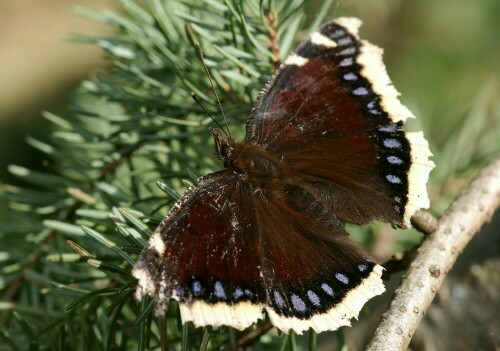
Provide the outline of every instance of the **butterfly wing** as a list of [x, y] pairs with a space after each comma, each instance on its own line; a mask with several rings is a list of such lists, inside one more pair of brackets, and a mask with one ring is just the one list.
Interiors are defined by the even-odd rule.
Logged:
[[368, 299], [383, 292], [384, 288], [380, 278], [382, 269], [368, 258], [346, 235], [342, 222], [331, 213], [309, 186], [298, 178], [282, 186], [271, 194], [253, 194], [249, 184], [241, 181], [232, 171], [224, 170], [202, 178], [198, 186], [190, 189], [175, 205], [153, 234], [134, 267], [133, 274], [138, 280], [137, 298], [149, 295], [155, 299], [158, 313], [165, 311], [170, 299], [177, 299], [183, 323], [191, 321], [197, 326], [213, 326], [226, 325], [239, 329], [244, 329], [263, 317], [262, 310], [266, 309], [274, 325], [285, 332], [291, 329], [298, 333], [311, 328], [317, 331], [334, 330], [343, 325], [348, 325]]
[[227, 325], [240, 329], [246, 328], [261, 318], [265, 295], [260, 276], [260, 245], [251, 190], [247, 183], [239, 181], [232, 171], [224, 170], [202, 177], [198, 186], [190, 189], [175, 205], [153, 234], [133, 270], [133, 274], [138, 280], [137, 298], [150, 294], [156, 301], [158, 314], [163, 312], [171, 298], [178, 300], [182, 319], [184, 323], [191, 321], [197, 326], [213, 325]]
[[372, 297], [380, 294], [385, 290], [381, 278], [382, 268], [374, 263], [359, 247], [350, 241], [344, 230], [342, 223], [313, 192], [315, 190], [297, 180], [282, 186], [280, 195], [266, 197], [262, 196], [256, 200], [256, 209], [260, 227], [263, 282], [266, 289], [266, 309], [273, 325], [286, 332], [290, 330], [300, 334], [311, 327], [317, 332], [337, 329], [341, 326], [350, 325], [351, 318], [357, 317], [363, 305]]
[[429, 202], [425, 186], [430, 171], [434, 165], [428, 159], [431, 154], [422, 133], [405, 133], [402, 127], [407, 117], [413, 117], [410, 111], [398, 101], [398, 93], [391, 84], [381, 58], [381, 49], [359, 39], [357, 32], [361, 22], [357, 19], [341, 18], [324, 25], [297, 48], [288, 58], [260, 96], [247, 125], [247, 141], [261, 146], [271, 152], [281, 155], [294, 173], [302, 176], [329, 200], [330, 209], [343, 221], [358, 224], [379, 220], [409, 227], [411, 217], [418, 208], [428, 208]]

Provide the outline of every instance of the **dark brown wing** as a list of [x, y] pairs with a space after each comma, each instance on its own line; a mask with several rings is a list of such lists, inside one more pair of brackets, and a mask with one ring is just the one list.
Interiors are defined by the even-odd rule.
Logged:
[[228, 169], [203, 177], [198, 186], [191, 189], [179, 200], [151, 237], [147, 246], [141, 254], [133, 272], [134, 276], [139, 280], [137, 293], [138, 299], [147, 294], [156, 299], [158, 312], [164, 311], [170, 298], [178, 299], [183, 323], [191, 321], [197, 326], [213, 325], [227, 325], [240, 329], [246, 328], [261, 318], [265, 295], [260, 276], [260, 243], [253, 201], [253, 196], [247, 183], [241, 181]]
[[239, 329], [244, 329], [263, 317], [262, 310], [266, 309], [273, 324], [285, 332], [292, 330], [299, 333], [311, 328], [319, 332], [350, 324], [350, 319], [357, 316], [361, 308], [368, 299], [383, 292], [384, 288], [380, 278], [381, 267], [373, 263], [346, 235], [342, 224], [308, 185], [297, 177], [272, 192], [253, 194], [248, 183], [242, 181], [229, 169], [202, 178], [198, 187], [191, 188], [176, 204], [153, 234], [134, 267], [133, 274], [138, 280], [137, 298], [149, 295], [155, 299], [158, 313], [162, 313], [171, 298], [178, 300], [183, 323], [191, 321], [197, 326], [226, 325]]
[[358, 38], [357, 32], [361, 21], [354, 19], [342, 18], [324, 25], [290, 55], [259, 98], [247, 125], [247, 141], [257, 144], [282, 157], [295, 173], [306, 177], [309, 183], [331, 199], [330, 208], [341, 220], [352, 223], [362, 224], [375, 220], [381, 220], [409, 227], [409, 219], [418, 208], [425, 208], [429, 206], [425, 185], [433, 163], [427, 159], [431, 154], [421, 133], [405, 133], [402, 127], [407, 117], [412, 117], [411, 112], [398, 101], [398, 93], [391, 84], [382, 61], [380, 49]]
[[382, 293], [384, 288], [381, 278], [382, 268], [369, 259], [367, 255], [345, 235], [343, 225], [316, 196], [300, 185], [298, 181], [283, 185], [281, 194], [268, 197], [261, 196], [255, 200], [261, 236], [262, 276], [267, 295], [266, 308], [273, 325], [286, 332], [290, 330], [300, 334], [311, 327], [317, 332], [337, 329], [341, 326], [350, 325], [351, 318], [356, 317], [364, 304], [371, 298]]

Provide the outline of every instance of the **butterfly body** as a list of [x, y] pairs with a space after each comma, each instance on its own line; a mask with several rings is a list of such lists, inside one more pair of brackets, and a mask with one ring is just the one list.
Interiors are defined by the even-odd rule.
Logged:
[[356, 317], [365, 301], [385, 291], [381, 279], [382, 269], [359, 247], [350, 240], [344, 228], [344, 223], [365, 224], [378, 219], [403, 227], [409, 226], [410, 218], [416, 209], [429, 206], [425, 185], [433, 163], [428, 159], [431, 154], [422, 133], [408, 133], [403, 130], [404, 120], [412, 114], [399, 102], [382, 63], [380, 50], [356, 36], [360, 20], [343, 18], [327, 23], [293, 51], [261, 94], [248, 120], [246, 141], [238, 143], [218, 130], [212, 130], [218, 157], [223, 161], [224, 169], [201, 178], [198, 185], [188, 190], [173, 207], [152, 236], [134, 268], [133, 274], [139, 280], [137, 296], [149, 295], [155, 297], [158, 313], [164, 311], [170, 299], [178, 300], [183, 322], [191, 321], [197, 326], [225, 324], [242, 330], [262, 318], [265, 310], [274, 325], [284, 331], [293, 330], [298, 333], [311, 328], [319, 332], [350, 324], [350, 319]]
[[238, 144], [236, 156], [229, 164], [231, 169], [236, 173], [240, 175], [242, 180], [248, 181], [255, 188], [265, 187], [266, 188], [277, 181], [284, 180], [287, 174], [285, 165], [283, 160], [279, 160], [276, 156], [266, 151], [259, 146], [248, 143]]
[[333, 211], [328, 205], [328, 194], [320, 194], [315, 189], [308, 187], [306, 182], [302, 181], [300, 176], [291, 173], [283, 157], [279, 157], [265, 150], [259, 146], [248, 142], [242, 143], [237, 143], [217, 130], [212, 130], [219, 158], [223, 161], [224, 165], [235, 174], [239, 182], [246, 182], [255, 196], [260, 201], [273, 201], [289, 208], [289, 210], [308, 214], [309, 225], [317, 225], [316, 233], [323, 231], [326, 236], [329, 232], [344, 233], [343, 224], [335, 216]]

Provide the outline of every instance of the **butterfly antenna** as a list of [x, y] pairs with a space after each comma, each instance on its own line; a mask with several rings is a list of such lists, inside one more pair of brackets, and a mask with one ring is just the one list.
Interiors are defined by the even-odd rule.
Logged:
[[209, 112], [204, 106], [197, 96], [194, 92], [191, 92], [191, 96], [196, 103], [202, 108], [206, 115], [210, 117], [217, 125], [222, 131], [226, 136], [228, 135], [221, 125], [219, 123]]
[[[208, 68], [205, 62], [203, 53], [201, 47], [198, 43], [195, 43], [196, 48], [198, 52], [199, 57], [204, 67], [206, 73], [209, 79], [211, 86], [216, 98], [219, 108], [220, 111], [223, 117], [228, 133], [229, 137], [231, 137], [230, 131], [228, 125], [227, 120], [222, 107], [219, 97], [215, 88]], [[217, 124], [220, 126], [218, 123]]]

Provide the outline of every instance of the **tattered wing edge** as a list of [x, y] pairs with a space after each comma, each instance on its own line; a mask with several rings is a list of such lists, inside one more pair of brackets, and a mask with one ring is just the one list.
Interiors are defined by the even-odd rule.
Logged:
[[[387, 71], [382, 59], [383, 51], [382, 49], [366, 41], [359, 38], [358, 33], [360, 27], [362, 23], [358, 18], [350, 18], [344, 17], [333, 20], [334, 22], [348, 30], [351, 35], [355, 36], [361, 44], [360, 49], [360, 53], [356, 58], [356, 63], [362, 66], [361, 75], [369, 81], [374, 92], [380, 96], [380, 105], [394, 123], [396, 123], [400, 121], [404, 123], [407, 119], [415, 117], [408, 108], [401, 103], [398, 98], [400, 94], [393, 85], [387, 73]], [[429, 208], [430, 202], [428, 197], [426, 185], [431, 171], [436, 165], [429, 159], [432, 155], [427, 142], [423, 135], [423, 132], [406, 132], [405, 135], [410, 145], [410, 157], [412, 162], [407, 174], [408, 180], [408, 189], [407, 202], [404, 209], [403, 216], [403, 224], [407, 227], [411, 227], [410, 219], [417, 210]]]
[[373, 269], [369, 276], [362, 280], [360, 284], [349, 292], [342, 301], [324, 313], [317, 314], [308, 319], [302, 319], [291, 317], [285, 317], [278, 315], [271, 307], [266, 306], [267, 312], [273, 325], [284, 332], [291, 330], [298, 334], [302, 334], [305, 331], [311, 328], [318, 333], [330, 330], [336, 330], [342, 326], [351, 326], [350, 320], [358, 317], [360, 311], [367, 301], [376, 296], [382, 294], [385, 290], [381, 277], [384, 268], [377, 264]]

